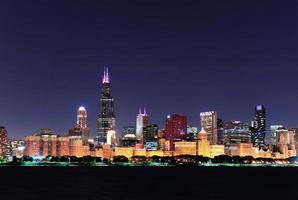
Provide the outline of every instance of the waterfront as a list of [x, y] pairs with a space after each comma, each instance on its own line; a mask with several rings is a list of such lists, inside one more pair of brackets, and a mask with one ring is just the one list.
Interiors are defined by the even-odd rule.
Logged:
[[1, 199], [39, 199], [88, 200], [121, 199], [188, 199], [198, 199], [202, 200], [221, 199], [294, 199], [298, 197], [297, 187], [295, 183], [298, 181], [298, 168], [269, 168], [265, 167], [243, 168], [213, 167], [170, 167], [168, 168], [156, 167], [51, 167], [2, 167], [0, 170], [0, 176], [2, 180], [1, 189]]

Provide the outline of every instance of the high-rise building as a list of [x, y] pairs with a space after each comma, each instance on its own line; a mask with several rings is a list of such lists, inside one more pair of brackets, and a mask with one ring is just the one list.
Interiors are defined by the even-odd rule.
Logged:
[[157, 124], [150, 124], [152, 125], [147, 125], [143, 130], [143, 141], [146, 149], [151, 150], [157, 150], [158, 146], [158, 133], [159, 129]]
[[253, 142], [254, 147], [260, 147], [258, 148], [265, 147], [266, 126], [266, 110], [264, 106], [262, 105], [257, 105], [255, 109], [255, 117], [251, 127], [250, 128], [251, 135], [252, 139], [252, 144]]
[[218, 118], [217, 121], [217, 143], [220, 144], [224, 144], [224, 123], [222, 119]]
[[124, 126], [122, 129], [122, 137], [123, 137], [128, 134], [136, 135], [136, 130], [135, 126]]
[[166, 121], [165, 136], [166, 140], [169, 140], [170, 142], [170, 150], [174, 150], [174, 142], [177, 141], [185, 139], [187, 131], [187, 118], [186, 116], [182, 116], [177, 114], [173, 114], [168, 116]]
[[86, 107], [81, 106], [81, 108], [80, 106], [77, 112], [77, 127], [84, 129], [87, 129], [88, 127], [87, 116], [87, 112], [85, 108]]
[[278, 141], [277, 143], [278, 139], [277, 131], [279, 128], [283, 128], [285, 126], [281, 125], [271, 125], [270, 128], [271, 138], [270, 136], [271, 141], [271, 145], [275, 146], [276, 144], [277, 146]]
[[111, 95], [110, 78], [108, 70], [108, 68], [104, 68], [104, 75], [102, 81], [102, 88], [100, 102], [100, 111], [98, 115], [97, 124], [97, 135], [96, 140], [98, 144], [98, 145], [102, 145], [106, 143], [107, 141], [107, 135], [110, 130], [116, 131], [116, 117], [114, 111], [114, 99]]
[[251, 143], [251, 137], [249, 129], [249, 125], [240, 121], [227, 121], [229, 122], [224, 122], [223, 127], [224, 131], [223, 144], [227, 144], [244, 143]]
[[189, 141], [195, 141], [197, 139], [198, 129], [197, 127], [192, 126], [188, 125], [187, 127], [187, 131], [186, 140]]
[[144, 126], [145, 128], [148, 124], [148, 115], [145, 108], [144, 107], [144, 111], [143, 114], [140, 107], [139, 112], [139, 113], [136, 118], [136, 136], [139, 140], [140, 139], [143, 137], [143, 132]]
[[2, 156], [6, 156], [7, 152], [8, 138], [8, 134], [6, 128], [2, 126], [1, 128], [0, 126], [0, 153]]
[[69, 136], [81, 136], [85, 143], [86, 143], [87, 139], [88, 141], [90, 130], [88, 126], [87, 113], [85, 107], [80, 106], [77, 112], [77, 122], [75, 127], [69, 130]]
[[217, 144], [217, 133], [218, 135], [217, 128], [217, 112], [213, 111], [208, 111], [210, 112], [204, 112], [200, 113], [201, 128], [205, 130], [207, 132], [208, 136], [208, 142], [209, 140], [211, 144]]

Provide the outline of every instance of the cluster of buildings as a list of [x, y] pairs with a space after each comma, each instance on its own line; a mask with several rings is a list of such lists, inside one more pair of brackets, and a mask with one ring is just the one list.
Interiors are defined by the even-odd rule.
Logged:
[[254, 118], [251, 123], [244, 123], [240, 121], [224, 121], [220, 119], [216, 111], [200, 112], [199, 128], [188, 124], [187, 116], [177, 114], [173, 114], [166, 117], [164, 126], [160, 127], [156, 124], [150, 122], [150, 118], [145, 108], [140, 110], [136, 117], [136, 121], [135, 126], [124, 126], [121, 131], [117, 131], [116, 126], [116, 117], [114, 109], [114, 99], [111, 94], [110, 76], [107, 68], [105, 68], [102, 83], [101, 96], [99, 102], [100, 106], [97, 119], [97, 133], [95, 138], [91, 138], [89, 129], [87, 112], [84, 107], [80, 107], [77, 112], [77, 122], [75, 126], [69, 130], [67, 134], [58, 135], [53, 133], [50, 129], [42, 129], [39, 133], [35, 133], [25, 137], [24, 142], [8, 142], [7, 136], [7, 132], [4, 127], [0, 127], [0, 148], [2, 156], [9, 155], [22, 156], [23, 154], [32, 157], [63, 156], [74, 156], [78, 157], [89, 156], [109, 158], [116, 156], [125, 156], [129, 158], [136, 156], [166, 156], [189, 155], [198, 155], [212, 158], [219, 155], [240, 156], [246, 156], [282, 159], [297, 156], [298, 138], [296, 135], [297, 128], [288, 129], [281, 125], [275, 125], [270, 127], [270, 142], [266, 142], [266, 108], [262, 105], [257, 105], [255, 108]]

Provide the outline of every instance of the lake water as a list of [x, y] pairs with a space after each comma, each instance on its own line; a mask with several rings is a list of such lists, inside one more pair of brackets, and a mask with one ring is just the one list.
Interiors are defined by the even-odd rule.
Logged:
[[0, 178], [1, 182], [0, 187], [0, 200], [18, 199], [19, 200], [26, 199], [76, 200], [103, 200], [107, 199], [111, 200], [118, 199], [124, 200], [149, 199], [180, 200], [196, 199], [200, 200], [227, 199], [289, 199], [298, 200], [298, 168], [257, 168], [201, 167], [0, 167]]

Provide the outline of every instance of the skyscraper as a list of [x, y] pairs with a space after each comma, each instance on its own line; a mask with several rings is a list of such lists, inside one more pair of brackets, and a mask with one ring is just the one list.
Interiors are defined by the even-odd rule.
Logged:
[[148, 115], [146, 111], [146, 108], [144, 108], [144, 110], [143, 114], [140, 107], [139, 112], [139, 113], [136, 118], [136, 136], [139, 140], [140, 139], [143, 137], [143, 130], [148, 124]]
[[69, 136], [80, 136], [85, 141], [83, 142], [87, 142], [89, 135], [90, 130], [88, 126], [87, 113], [87, 112], [85, 108], [86, 107], [80, 106], [77, 112], [77, 119], [76, 126], [73, 128], [69, 130]]
[[251, 136], [254, 147], [264, 147], [265, 145], [266, 126], [266, 110], [264, 106], [262, 105], [257, 105], [255, 109], [255, 117], [251, 127], [250, 128]]
[[186, 138], [187, 130], [187, 118], [186, 116], [182, 116], [177, 114], [173, 114], [168, 116], [166, 122], [165, 134], [165, 138], [170, 141], [170, 150], [174, 150], [174, 142], [177, 141], [182, 140]]
[[208, 142], [209, 140], [211, 144], [217, 144], [217, 112], [213, 111], [208, 111], [210, 112], [204, 112], [200, 113], [201, 128], [205, 130], [208, 134]]
[[87, 116], [87, 112], [85, 108], [85, 107], [82, 106], [78, 109], [77, 114], [77, 127], [84, 129], [88, 128]]
[[105, 144], [107, 141], [107, 135], [108, 131], [112, 131], [110, 130], [116, 131], [116, 117], [114, 111], [114, 99], [111, 95], [110, 78], [107, 66], [104, 70], [104, 75], [102, 79], [102, 88], [100, 100], [100, 108], [97, 121], [97, 135], [96, 140], [99, 146], [100, 145]]
[[159, 128], [157, 124], [150, 124], [152, 125], [147, 125], [147, 126], [143, 128], [143, 141], [146, 149], [149, 150], [157, 150], [158, 146], [158, 140], [157, 140]]
[[223, 126], [224, 130], [223, 144], [227, 144], [244, 143], [251, 143], [251, 136], [249, 130], [249, 124], [245, 123], [243, 123], [240, 121], [227, 121], [229, 122], [224, 122]]

